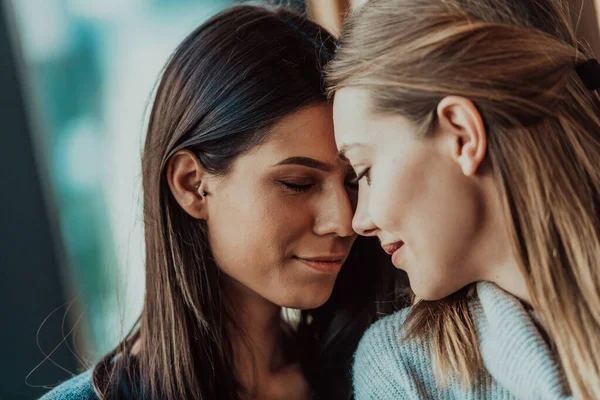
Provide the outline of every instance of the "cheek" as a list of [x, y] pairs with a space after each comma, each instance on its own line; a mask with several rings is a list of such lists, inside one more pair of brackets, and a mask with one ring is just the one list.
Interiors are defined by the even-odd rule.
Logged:
[[232, 274], [237, 270], [247, 271], [251, 274], [267, 273], [275, 269], [282, 261], [295, 237], [298, 233], [299, 217], [303, 214], [291, 212], [278, 195], [274, 194], [265, 195], [265, 191], [252, 188], [245, 189], [238, 184], [234, 193], [228, 192], [226, 197], [222, 200], [214, 217], [209, 219], [209, 229], [214, 255], [222, 269]]
[[[293, 308], [314, 308], [325, 302], [329, 297], [335, 281], [335, 276], [321, 276], [309, 270], [291, 257], [306, 238], [312, 234], [311, 219], [314, 213], [309, 203], [294, 195], [290, 196], [275, 190], [242, 191], [239, 184], [234, 193], [228, 192], [227, 197], [222, 199], [217, 212], [209, 220], [209, 234], [215, 260], [224, 273], [255, 293], [275, 304]], [[246, 199], [243, 203], [229, 199]]]
[[422, 179], [414, 207], [406, 217], [409, 244], [406, 258], [407, 270], [411, 276], [411, 283], [419, 297], [430, 300], [447, 296], [475, 280], [478, 274], [471, 266], [469, 259], [472, 249], [481, 226], [481, 202], [475, 185], [454, 166], [441, 164], [431, 168]]
[[414, 214], [415, 208], [419, 207], [423, 197], [423, 171], [417, 160], [404, 162], [390, 158], [378, 164], [372, 175], [372, 183], [368, 190], [369, 213], [375, 225], [382, 230], [396, 235], [395, 239], [405, 240], [406, 217]]
[[[446, 168], [435, 168], [423, 181], [422, 195], [418, 201], [420, 211], [416, 215], [420, 216], [420, 224], [422, 233], [421, 244], [425, 246], [431, 242], [430, 247], [438, 247], [438, 252], [445, 253], [449, 263], [453, 263], [455, 258], [461, 255], [456, 252], [469, 247], [470, 241], [478, 232], [480, 223], [480, 201], [476, 187], [469, 178], [461, 174], [456, 167], [450, 166]], [[412, 221], [416, 226], [418, 221]]]

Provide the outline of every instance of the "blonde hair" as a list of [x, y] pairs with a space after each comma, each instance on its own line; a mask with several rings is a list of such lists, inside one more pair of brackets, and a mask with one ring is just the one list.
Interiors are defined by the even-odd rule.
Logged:
[[[423, 135], [431, 134], [436, 125], [435, 110], [440, 100], [449, 95], [463, 96], [473, 101], [485, 121], [488, 137], [488, 161], [491, 165], [514, 249], [527, 282], [533, 305], [558, 353], [573, 395], [578, 399], [600, 398], [600, 101], [598, 93], [587, 90], [575, 68], [591, 54], [575, 37], [567, 2], [555, 0], [372, 0], [349, 17], [344, 27], [339, 51], [329, 68], [330, 93], [345, 87], [361, 87], [370, 91], [373, 113], [404, 115], [423, 128]], [[476, 334], [467, 304], [472, 288], [468, 287], [441, 301], [416, 303], [404, 329], [404, 339], [426, 336], [433, 342], [434, 371], [442, 386], [445, 376], [454, 375], [466, 386], [473, 385], [482, 366]]]

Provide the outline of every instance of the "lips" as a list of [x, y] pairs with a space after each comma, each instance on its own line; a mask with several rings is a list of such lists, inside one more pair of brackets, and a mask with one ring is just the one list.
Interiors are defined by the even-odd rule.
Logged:
[[391, 255], [396, 251], [401, 248], [404, 244], [404, 242], [403, 241], [399, 241], [397, 242], [386, 244], [382, 244], [382, 247], [385, 252], [390, 255]]
[[347, 256], [345, 255], [332, 255], [328, 256], [307, 257], [299, 257], [297, 256], [296, 258], [305, 260], [309, 261], [324, 262], [336, 262], [341, 261]]
[[305, 257], [301, 257], [295, 256], [294, 258], [308, 266], [318, 271], [329, 274], [337, 274], [340, 270], [344, 261], [345, 255], [326, 255], [328, 256]]

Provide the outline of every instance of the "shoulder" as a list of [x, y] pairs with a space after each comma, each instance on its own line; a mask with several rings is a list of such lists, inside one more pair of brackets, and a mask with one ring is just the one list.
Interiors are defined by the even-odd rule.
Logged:
[[94, 391], [92, 384], [92, 369], [87, 371], [64, 382], [44, 395], [40, 400], [97, 400], [98, 398]]
[[374, 323], [366, 332], [360, 342], [355, 357], [355, 362], [362, 361], [369, 361], [376, 356], [389, 355], [390, 351], [401, 351], [400, 334], [400, 329], [412, 308], [405, 308], [389, 316], [383, 318]]
[[423, 384], [432, 380], [432, 376], [420, 376], [427, 373], [431, 368], [423, 368], [422, 364], [429, 365], [430, 352], [428, 343], [420, 340], [401, 340], [401, 328], [412, 308], [406, 308], [390, 316], [383, 318], [371, 326], [360, 341], [354, 360], [353, 375], [353, 381], [356, 399], [396, 399], [413, 398], [422, 396]]

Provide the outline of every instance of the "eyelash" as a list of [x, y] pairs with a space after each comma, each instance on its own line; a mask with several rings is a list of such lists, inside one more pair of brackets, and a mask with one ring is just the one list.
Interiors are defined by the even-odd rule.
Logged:
[[352, 182], [358, 184], [359, 181], [364, 177], [366, 178], [368, 186], [369, 184], [370, 186], [371, 182], [369, 172], [370, 172], [370, 168], [365, 168], [363, 171], [358, 174], [357, 174], [356, 178], [353, 179]]
[[351, 190], [356, 191], [358, 191], [358, 182], [355, 181], [355, 178], [354, 178], [350, 180], [346, 182], [345, 181], [346, 186]]
[[[289, 189], [298, 192], [305, 192], [309, 190], [316, 185], [312, 184], [300, 185], [285, 181], [279, 181], [280, 184]], [[357, 178], [353, 178], [345, 183], [351, 190], [358, 190], [358, 180], [355, 179]]]
[[285, 181], [279, 181], [283, 186], [291, 190], [298, 192], [305, 192], [309, 190], [316, 185], [310, 184], [300, 185]]

